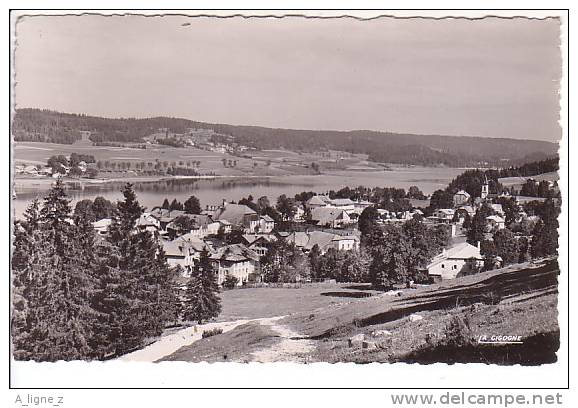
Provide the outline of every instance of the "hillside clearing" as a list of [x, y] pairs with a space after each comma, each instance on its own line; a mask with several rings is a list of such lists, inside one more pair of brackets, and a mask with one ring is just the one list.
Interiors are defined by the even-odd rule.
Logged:
[[[245, 361], [342, 362], [475, 362], [505, 364], [538, 364], [556, 362], [555, 353], [559, 346], [559, 330], [557, 322], [557, 278], [559, 271], [556, 261], [546, 260], [538, 263], [528, 263], [470, 276], [418, 289], [401, 291], [401, 297], [385, 294], [351, 302], [328, 305], [312, 311], [294, 313], [286, 317], [253, 321], [220, 335], [198, 341], [180, 349], [162, 360], [201, 361]], [[481, 345], [476, 340], [482, 336], [507, 335], [523, 336], [524, 342], [520, 345]], [[354, 335], [364, 340], [363, 346], [350, 344]]]

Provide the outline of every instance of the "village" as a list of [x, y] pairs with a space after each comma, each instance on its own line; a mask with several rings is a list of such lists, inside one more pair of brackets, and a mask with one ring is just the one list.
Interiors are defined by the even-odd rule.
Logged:
[[[145, 211], [136, 222], [136, 228], [148, 231], [160, 242], [169, 265], [179, 268], [182, 278], [188, 278], [192, 269], [203, 251], [208, 251], [215, 268], [218, 284], [222, 286], [232, 280], [237, 287], [253, 287], [259, 284], [268, 284], [261, 268], [261, 258], [265, 256], [275, 243], [282, 241], [295, 247], [307, 255], [315, 246], [321, 256], [331, 248], [339, 252], [360, 251], [361, 233], [358, 227], [358, 221], [366, 209], [377, 207], [374, 203], [364, 199], [353, 200], [349, 198], [330, 198], [328, 194], [315, 194], [305, 201], [284, 199], [285, 205], [291, 206], [286, 214], [277, 213], [278, 222], [255, 204], [252, 209], [247, 205], [224, 200], [218, 205], [207, 205], [196, 215], [181, 209], [173, 209], [167, 204]], [[488, 206], [494, 213], [485, 217], [484, 239], [491, 241], [494, 233], [507, 228], [506, 214], [501, 204], [494, 202], [500, 198], [510, 200], [517, 206], [512, 224], [529, 223], [536, 225], [540, 216], [526, 213], [523, 203], [534, 202], [543, 202], [545, 198], [513, 196], [506, 194], [490, 194], [487, 177], [477, 198], [462, 190], [457, 191], [453, 196], [453, 207], [434, 209], [429, 216], [424, 216], [431, 199], [410, 199], [411, 209], [397, 212], [381, 208], [376, 208], [376, 225], [394, 224], [399, 225], [411, 220], [418, 220], [428, 227], [440, 226], [447, 230], [449, 243], [422, 268], [428, 279], [422, 283], [432, 282], [464, 276], [483, 269], [493, 269], [503, 266], [504, 260], [498, 256], [489, 261], [482, 253], [480, 240], [474, 244], [466, 242], [466, 230], [471, 220], [482, 206]], [[112, 218], [103, 218], [93, 222], [93, 226], [99, 237], [104, 238], [112, 222]], [[312, 282], [310, 275], [297, 273], [291, 280], [303, 283]], [[518, 233], [515, 239], [532, 238]], [[263, 197], [259, 200], [268, 202], [268, 197]]]

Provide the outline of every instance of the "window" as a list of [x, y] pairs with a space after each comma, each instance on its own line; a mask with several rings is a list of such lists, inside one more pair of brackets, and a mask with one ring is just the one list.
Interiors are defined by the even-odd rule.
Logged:
[[442, 269], [445, 268], [444, 264], [442, 264], [441, 267]]

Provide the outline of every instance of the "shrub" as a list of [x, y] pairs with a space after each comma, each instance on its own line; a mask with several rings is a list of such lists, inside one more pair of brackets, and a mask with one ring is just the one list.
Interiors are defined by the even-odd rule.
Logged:
[[206, 338], [217, 335], [224, 333], [222, 328], [213, 328], [215, 329], [207, 330], [203, 331], [202, 336], [202, 338]]

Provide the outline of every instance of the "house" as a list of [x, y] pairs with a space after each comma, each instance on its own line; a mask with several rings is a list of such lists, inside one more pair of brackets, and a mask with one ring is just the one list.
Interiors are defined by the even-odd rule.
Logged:
[[348, 198], [343, 199], [339, 198], [335, 198], [337, 199], [331, 199], [328, 206], [340, 209], [349, 213], [349, 212], [353, 212], [355, 209], [355, 202]]
[[249, 248], [253, 250], [260, 256], [264, 256], [267, 252], [278, 239], [275, 235], [271, 234], [244, 234], [243, 236], [244, 244]]
[[318, 207], [311, 210], [311, 221], [315, 224], [319, 226], [334, 228], [340, 228], [351, 223], [351, 219], [347, 213], [347, 212], [342, 209], [335, 208], [329, 207]]
[[497, 215], [494, 215], [486, 217], [486, 219], [493, 229], [498, 229], [498, 230], [506, 228], [505, 227], [505, 220], [501, 217]]
[[436, 209], [431, 217], [439, 222], [450, 222], [453, 218], [455, 213], [454, 209]]
[[139, 218], [136, 223], [136, 227], [141, 230], [145, 230], [153, 233], [157, 232], [160, 228], [160, 221], [149, 213], [145, 212]]
[[497, 204], [491, 203], [490, 206], [499, 216], [504, 217], [505, 213], [504, 212], [501, 204]]
[[106, 235], [108, 232], [109, 228], [112, 223], [112, 219], [110, 218], [103, 218], [103, 219], [96, 221], [92, 223], [94, 230], [100, 235]]
[[186, 244], [189, 248], [189, 255], [194, 259], [199, 259], [201, 254], [204, 250], [209, 252], [213, 251], [210, 245], [201, 239], [189, 233], [176, 238], [173, 242], [181, 242]]
[[217, 273], [217, 282], [221, 285], [224, 281], [227, 275], [237, 277], [239, 286], [260, 274], [259, 255], [254, 251], [241, 244], [233, 244], [221, 247], [211, 254], [211, 259]]
[[220, 228], [226, 234], [230, 233], [232, 230], [232, 225], [229, 221], [225, 220], [218, 220], [217, 223], [218, 224], [217, 231], [217, 233]]
[[266, 215], [259, 217], [258, 233], [265, 233], [267, 234], [272, 232], [275, 226], [275, 221], [270, 216]]
[[297, 204], [295, 208], [295, 213], [293, 217], [293, 221], [296, 222], [301, 222], [305, 221], [305, 211], [302, 205], [301, 204]]
[[254, 233], [259, 224], [259, 217], [257, 213], [246, 205], [226, 203], [225, 202], [223, 207], [215, 213], [213, 219], [217, 221], [224, 220], [228, 221], [232, 226], [241, 227], [248, 233]]
[[454, 207], [458, 207], [466, 204], [469, 202], [471, 195], [464, 190], [459, 190], [453, 197]]
[[330, 248], [333, 248], [337, 250], [353, 250], [359, 248], [359, 237], [355, 235], [339, 235], [331, 233], [319, 231], [313, 231], [311, 232], [293, 232], [286, 238], [287, 242], [293, 243], [298, 248], [305, 252], [309, 252], [316, 244], [322, 255]]
[[424, 270], [433, 281], [437, 281], [455, 278], [459, 276], [468, 274], [477, 268], [483, 266], [483, 258], [480, 253], [480, 246], [474, 246], [466, 242], [454, 245], [450, 248], [442, 250], [442, 253], [433, 258], [431, 262], [426, 266]]
[[340, 251], [345, 251], [354, 250], [359, 248], [359, 238], [354, 235], [335, 235], [332, 241], [334, 248]]
[[150, 214], [158, 220], [160, 224], [160, 230], [166, 231], [167, 225], [173, 221], [178, 217], [185, 214], [185, 212], [181, 210], [173, 210], [165, 209], [158, 207], [156, 207], [151, 210]]
[[192, 246], [187, 241], [179, 240], [170, 241], [166, 240], [160, 240], [168, 264], [173, 267], [180, 266], [183, 268], [183, 277], [190, 277], [190, 267], [193, 265], [195, 257], [195, 252]]
[[[207, 215], [189, 214], [183, 214], [182, 216], [187, 218], [192, 221], [192, 228], [187, 232], [198, 238], [203, 238], [209, 235], [217, 234], [219, 226], [218, 223], [214, 223], [211, 218]], [[166, 230], [175, 235], [182, 231], [174, 225], [174, 220], [166, 225]]]
[[305, 203], [306, 207], [310, 210], [317, 208], [325, 207], [329, 205], [331, 200], [330, 200], [328, 196], [322, 195], [317, 195], [312, 197]]

